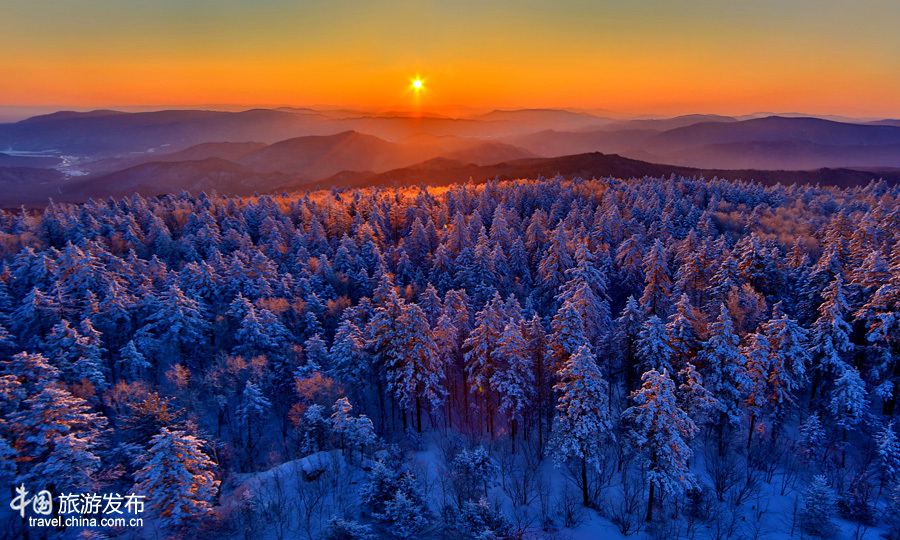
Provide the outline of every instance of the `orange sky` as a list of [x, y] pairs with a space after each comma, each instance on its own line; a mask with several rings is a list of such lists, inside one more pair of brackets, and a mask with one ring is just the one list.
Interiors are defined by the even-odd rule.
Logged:
[[881, 0], [704, 1], [562, 2], [482, 2], [457, 0], [404, 2], [332, 2], [197, 0], [78, 0], [0, 0], [0, 105], [93, 108], [123, 106], [187, 106], [204, 104], [353, 106], [381, 110], [410, 109], [414, 103], [408, 88], [409, 77], [420, 72], [428, 82], [421, 107], [435, 113], [498, 107], [564, 107], [632, 113], [747, 113], [765, 111], [900, 117], [900, 2]]

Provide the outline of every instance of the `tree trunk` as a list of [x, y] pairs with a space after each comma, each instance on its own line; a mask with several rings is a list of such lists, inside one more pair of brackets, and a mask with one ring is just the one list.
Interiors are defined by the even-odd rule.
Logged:
[[717, 426], [718, 450], [719, 457], [724, 457], [725, 451], [725, 435], [726, 425], [728, 421], [727, 413], [723, 412], [720, 415], [719, 425]]
[[585, 507], [589, 507], [590, 503], [587, 472], [586, 459], [582, 457], [581, 462], [581, 484], [583, 500], [583, 504]]
[[841, 428], [841, 438], [842, 442], [841, 449], [841, 469], [844, 469], [846, 460], [846, 450], [847, 436], [847, 432], [846, 428]]
[[417, 433], [422, 433], [422, 416], [420, 396], [417, 395], [415, 400], [416, 414], [416, 421]]
[[652, 522], [653, 514], [653, 507], [655, 500], [655, 483], [651, 481], [649, 488], [648, 503], [647, 505], [645, 521], [648, 523]]
[[751, 412], [750, 417], [748, 436], [747, 443], [747, 450], [749, 451], [751, 447], [753, 434], [755, 428], [756, 418], [755, 413]]
[[465, 368], [462, 371], [462, 376], [463, 410], [463, 414], [464, 424], [463, 424], [466, 429], [470, 429], [469, 418], [469, 399], [468, 380]]
[[516, 420], [511, 418], [510, 423], [511, 434], [512, 450], [512, 454], [516, 454]]

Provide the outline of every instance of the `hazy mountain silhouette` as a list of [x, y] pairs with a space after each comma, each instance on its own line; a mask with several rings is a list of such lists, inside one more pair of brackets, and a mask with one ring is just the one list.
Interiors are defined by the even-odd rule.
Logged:
[[614, 152], [640, 159], [703, 168], [806, 169], [828, 167], [900, 167], [900, 127], [891, 125], [847, 123], [808, 117], [766, 117], [739, 121], [724, 118], [711, 122], [702, 122], [660, 131], [627, 127], [613, 129], [617, 126], [653, 125], [665, 127], [665, 123], [650, 124], [639, 121], [621, 123], [598, 130], [584, 131], [543, 131], [507, 140], [539, 155], [549, 157], [589, 151]]
[[[398, 183], [439, 183], [541, 175], [592, 176], [697, 175], [790, 182], [809, 181], [846, 185], [857, 184], [882, 175], [893, 181], [900, 166], [900, 127], [892, 120], [853, 123], [798, 116], [773, 116], [742, 119], [715, 115], [690, 115], [668, 118], [615, 121], [584, 113], [551, 109], [498, 110], [465, 118], [411, 115], [407, 113], [364, 114], [357, 111], [285, 108], [239, 111], [174, 110], [134, 113], [106, 110], [83, 112], [62, 111], [0, 126], [0, 147], [75, 156], [63, 158], [0, 153], [0, 198], [6, 207], [21, 202], [40, 203], [52, 197], [73, 201], [95, 196], [211, 190], [240, 195], [309, 187], [341, 187]], [[88, 171], [89, 177], [69, 177], [65, 174]]]
[[478, 165], [440, 158], [431, 160], [409, 167], [378, 173], [346, 171], [303, 187], [327, 188], [335, 186], [344, 188], [367, 186], [438, 185], [472, 180], [477, 182], [493, 179], [509, 179], [545, 177], [560, 175], [564, 177], [601, 178], [605, 177], [624, 178], [656, 177], [674, 175], [689, 177], [721, 178], [733, 180], [752, 180], [768, 184], [777, 183], [817, 183], [825, 185], [850, 186], [861, 185], [880, 178], [891, 183], [900, 183], [900, 169], [874, 171], [826, 168], [804, 171], [704, 169], [646, 162], [615, 155], [595, 152], [561, 157], [523, 159], [489, 165]]

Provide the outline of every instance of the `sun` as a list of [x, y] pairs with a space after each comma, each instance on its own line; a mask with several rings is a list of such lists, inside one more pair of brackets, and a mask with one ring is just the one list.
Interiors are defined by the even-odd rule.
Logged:
[[410, 80], [410, 86], [413, 91], [417, 93], [424, 90], [424, 81], [421, 77], [417, 76]]

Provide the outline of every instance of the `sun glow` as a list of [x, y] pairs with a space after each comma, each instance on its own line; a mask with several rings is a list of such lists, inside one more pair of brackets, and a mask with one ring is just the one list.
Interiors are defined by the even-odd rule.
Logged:
[[417, 76], [410, 81], [410, 86], [413, 91], [417, 93], [424, 90], [424, 81], [421, 77]]

